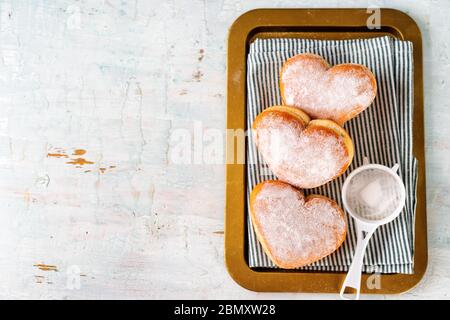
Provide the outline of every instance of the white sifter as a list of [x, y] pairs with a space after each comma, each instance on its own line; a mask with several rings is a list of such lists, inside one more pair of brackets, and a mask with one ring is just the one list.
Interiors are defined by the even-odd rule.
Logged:
[[[351, 288], [356, 289], [355, 299], [359, 299], [360, 291], [362, 265], [366, 248], [372, 235], [378, 227], [394, 220], [401, 212], [405, 204], [405, 187], [397, 172], [399, 166], [397, 164], [392, 168], [377, 164], [366, 164], [356, 169], [348, 176], [343, 185], [342, 194], [343, 203], [346, 210], [353, 218], [355, 222], [357, 235], [357, 243], [352, 263], [342, 286], [340, 294], [341, 298], [348, 299], [344, 294], [346, 288]], [[364, 163], [368, 163], [367, 158]]]

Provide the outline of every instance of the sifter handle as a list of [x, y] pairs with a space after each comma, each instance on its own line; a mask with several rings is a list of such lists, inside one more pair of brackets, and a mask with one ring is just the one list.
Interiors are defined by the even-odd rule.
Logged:
[[[361, 273], [365, 251], [371, 237], [376, 229], [376, 227], [368, 231], [362, 230], [360, 226], [357, 221], [357, 244], [354, 255], [353, 260], [345, 279], [340, 292], [340, 298], [348, 300], [358, 300], [360, 295], [361, 279]], [[356, 295], [353, 297], [345, 296], [344, 292], [346, 288], [352, 288], [356, 290]]]

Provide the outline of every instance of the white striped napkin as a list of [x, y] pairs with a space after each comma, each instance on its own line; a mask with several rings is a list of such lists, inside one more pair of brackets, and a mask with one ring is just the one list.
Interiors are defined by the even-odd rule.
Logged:
[[[337, 201], [343, 208], [340, 195], [342, 184], [349, 172], [363, 164], [363, 157], [367, 156], [371, 162], [391, 166], [400, 163], [400, 173], [407, 189], [407, 202], [404, 210], [396, 220], [380, 228], [374, 235], [368, 246], [362, 271], [384, 273], [413, 273], [415, 202], [417, 174], [417, 165], [412, 153], [413, 76], [412, 43], [388, 37], [370, 39], [342, 40], [283, 39], [257, 39], [250, 46], [247, 64], [247, 90], [248, 94], [247, 113], [247, 127], [251, 128], [256, 115], [269, 106], [281, 104], [279, 85], [279, 75], [282, 64], [287, 59], [297, 54], [307, 52], [321, 55], [332, 65], [343, 63], [358, 63], [369, 67], [377, 78], [378, 90], [376, 100], [367, 110], [344, 125], [352, 138], [355, 146], [355, 156], [352, 164], [343, 176], [323, 186], [313, 189], [305, 190], [305, 194], [315, 193], [325, 195]], [[326, 271], [346, 271], [351, 263], [356, 240], [356, 236], [352, 219], [348, 217], [349, 231], [345, 243], [334, 253], [315, 263], [300, 269]], [[262, 181], [276, 178], [266, 166], [255, 146], [250, 134], [247, 148], [247, 200], [254, 186]], [[254, 233], [249, 214], [248, 216], [248, 263], [251, 268], [276, 268], [264, 252]]]

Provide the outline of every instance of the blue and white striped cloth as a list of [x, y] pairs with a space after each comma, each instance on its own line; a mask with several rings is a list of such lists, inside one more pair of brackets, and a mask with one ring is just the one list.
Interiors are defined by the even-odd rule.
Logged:
[[[341, 187], [348, 173], [363, 164], [363, 157], [368, 157], [370, 162], [391, 166], [399, 162], [401, 176], [406, 186], [407, 196], [406, 206], [398, 218], [392, 222], [379, 228], [369, 243], [365, 257], [363, 271], [383, 273], [413, 273], [415, 204], [417, 175], [417, 164], [412, 152], [413, 78], [412, 42], [402, 41], [387, 36], [370, 39], [342, 40], [283, 39], [256, 39], [250, 46], [247, 64], [247, 127], [251, 128], [256, 115], [268, 107], [281, 104], [279, 81], [280, 70], [284, 61], [297, 54], [307, 52], [321, 55], [332, 65], [344, 63], [355, 63], [362, 64], [370, 68], [376, 77], [378, 86], [377, 96], [373, 104], [365, 111], [344, 125], [352, 138], [355, 146], [355, 156], [352, 164], [343, 176], [323, 186], [313, 189], [305, 190], [305, 194], [315, 193], [327, 196], [337, 201], [342, 208]], [[349, 229], [346, 241], [337, 251], [325, 258], [301, 269], [324, 271], [346, 271], [351, 263], [356, 241], [356, 235], [352, 219], [347, 216]], [[262, 181], [276, 178], [266, 166], [250, 135], [247, 147], [247, 200], [254, 186]], [[264, 252], [254, 233], [249, 214], [248, 216], [248, 263], [251, 268], [277, 268]]]

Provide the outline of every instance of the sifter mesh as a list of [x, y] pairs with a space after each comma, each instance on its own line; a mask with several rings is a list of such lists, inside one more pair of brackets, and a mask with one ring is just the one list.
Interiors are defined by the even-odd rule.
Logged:
[[390, 173], [380, 169], [374, 168], [363, 170], [352, 176], [348, 184], [345, 196], [349, 211], [355, 216], [372, 221], [376, 221], [384, 219], [396, 212], [403, 201], [403, 185]]

